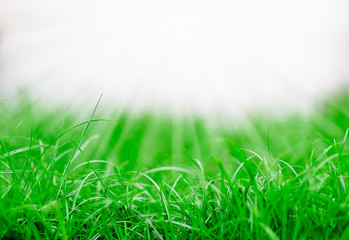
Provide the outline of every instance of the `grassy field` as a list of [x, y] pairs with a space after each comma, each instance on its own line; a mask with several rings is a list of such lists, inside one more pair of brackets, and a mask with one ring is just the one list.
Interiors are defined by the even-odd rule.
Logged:
[[296, 114], [282, 118], [256, 114], [240, 121], [213, 125], [200, 116], [177, 117], [155, 113], [132, 114], [124, 111], [116, 111], [105, 115], [96, 106], [86, 118], [62, 108], [48, 109], [24, 99], [11, 102], [1, 101], [0, 109], [0, 238], [5, 239], [349, 239], [349, 197], [348, 193], [349, 147], [347, 143], [349, 123], [349, 94], [339, 93], [323, 103], [320, 107], [307, 116]]

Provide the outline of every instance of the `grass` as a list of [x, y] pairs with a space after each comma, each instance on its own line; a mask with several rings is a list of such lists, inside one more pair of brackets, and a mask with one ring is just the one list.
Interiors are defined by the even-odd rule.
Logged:
[[50, 110], [24, 99], [7, 103], [1, 102], [0, 110], [0, 238], [5, 239], [349, 239], [349, 228], [348, 161], [349, 95], [338, 93], [307, 117], [297, 114], [283, 118], [277, 118], [264, 114], [254, 115], [238, 123], [211, 125], [204, 118], [190, 116], [176, 117], [152, 113], [134, 114], [117, 111], [108, 115], [106, 119], [96, 106], [86, 118], [60, 108]]

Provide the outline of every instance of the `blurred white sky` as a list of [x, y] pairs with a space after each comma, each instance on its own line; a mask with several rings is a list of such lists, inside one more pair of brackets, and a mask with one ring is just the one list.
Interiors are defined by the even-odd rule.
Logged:
[[96, 99], [100, 92], [104, 93], [104, 103], [130, 104], [135, 106], [158, 105], [178, 108], [217, 109], [234, 112], [251, 107], [304, 108], [340, 85], [348, 86], [349, 64], [349, 2], [345, 0], [332, 1], [318, 0], [305, 0], [283, 1], [278, 0], [222, 1], [82, 1], [31, 1], [1, 0], [0, 5], [0, 92], [2, 96], [13, 96], [19, 86], [27, 86], [36, 97], [50, 101], [84, 102]]

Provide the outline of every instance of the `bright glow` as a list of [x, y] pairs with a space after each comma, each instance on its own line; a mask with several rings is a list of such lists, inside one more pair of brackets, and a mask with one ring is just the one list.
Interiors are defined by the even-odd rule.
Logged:
[[156, 104], [167, 107], [211, 110], [216, 109], [233, 112], [252, 107], [299, 108], [309, 105], [319, 97], [342, 84], [348, 75], [349, 51], [348, 47], [349, 37], [348, 0], [332, 1], [311, 0], [281, 1], [194, 1], [183, 1], [0, 1], [1, 73], [0, 91], [3, 95], [12, 96], [18, 86], [27, 86], [37, 96], [53, 101], [62, 100], [81, 102], [96, 98], [100, 93], [104, 93], [104, 103], [128, 104], [140, 107]]

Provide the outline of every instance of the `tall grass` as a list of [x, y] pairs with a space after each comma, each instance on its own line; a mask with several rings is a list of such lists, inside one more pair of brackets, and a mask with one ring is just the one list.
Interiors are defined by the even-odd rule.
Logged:
[[97, 107], [84, 119], [59, 108], [49, 110], [27, 100], [1, 104], [0, 111], [0, 237], [4, 239], [318, 239], [349, 238], [348, 152], [349, 98], [348, 94], [339, 94], [324, 103], [322, 107], [308, 116], [294, 115], [277, 119], [263, 115], [250, 117], [245, 122], [211, 126], [203, 117], [190, 117], [176, 118], [172, 116], [147, 113], [136, 115], [125, 112], [116, 112], [105, 119]]

